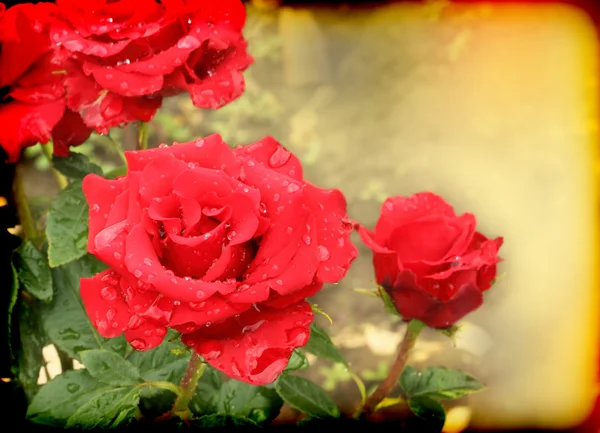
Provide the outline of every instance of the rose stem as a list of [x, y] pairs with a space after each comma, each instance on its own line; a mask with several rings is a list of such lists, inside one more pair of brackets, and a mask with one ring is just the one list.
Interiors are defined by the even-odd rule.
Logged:
[[135, 150], [144, 150], [148, 149], [148, 142], [149, 138], [148, 123], [144, 122], [142, 122], [139, 127], [138, 132], [138, 136], [137, 149]]
[[190, 401], [194, 395], [198, 382], [205, 369], [206, 365], [203, 361], [202, 357], [193, 351], [184, 375], [180, 384], [181, 393], [177, 398], [171, 411], [160, 418], [169, 418], [175, 415], [179, 416], [185, 419], [188, 413], [188, 406]]
[[52, 161], [53, 156], [52, 155], [52, 146], [49, 142], [48, 144], [42, 145], [41, 146], [43, 154], [48, 161], [51, 167], [51, 171], [60, 190], [64, 189], [68, 184], [67, 178], [54, 168]]
[[29, 203], [24, 188], [24, 170], [23, 163], [18, 163], [16, 167], [14, 178], [13, 189], [17, 210], [18, 217], [19, 219], [24, 237], [35, 242], [39, 236], [39, 234], [34, 223]]
[[403, 370], [406, 364], [410, 351], [414, 346], [418, 336], [425, 324], [417, 320], [411, 320], [408, 324], [405, 335], [399, 346], [397, 357], [391, 367], [387, 376], [372, 394], [367, 399], [363, 407], [362, 412], [367, 417], [373, 413], [380, 402], [390, 394], [393, 389], [397, 384]]

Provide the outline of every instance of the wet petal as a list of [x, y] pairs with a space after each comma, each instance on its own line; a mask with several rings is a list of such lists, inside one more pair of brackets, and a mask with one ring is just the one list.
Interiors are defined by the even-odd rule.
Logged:
[[235, 178], [239, 177], [239, 170], [240, 164], [235, 157], [231, 150], [218, 134], [213, 134], [205, 138], [162, 148], [155, 148], [151, 153], [148, 151], [130, 151], [125, 153], [128, 163], [129, 170], [142, 170], [148, 163], [156, 158], [162, 159], [169, 154], [187, 163], [191, 162], [201, 167], [217, 170], [222, 170], [229, 175]]
[[161, 264], [150, 240], [143, 227], [138, 225], [132, 228], [126, 240], [126, 257], [125, 261], [127, 268], [135, 278], [145, 283], [152, 284], [156, 290], [169, 298], [178, 300], [182, 302], [198, 302], [206, 299], [217, 292], [229, 293], [235, 285], [234, 283], [214, 282], [215, 283], [175, 276], [173, 272], [165, 269]]
[[221, 323], [203, 328], [193, 333], [182, 336], [182, 341], [206, 359], [211, 366], [238, 380], [255, 385], [265, 385], [273, 382], [285, 368], [294, 349], [305, 345], [308, 341], [310, 324], [313, 318], [311, 307], [305, 301], [280, 310], [264, 308], [260, 311], [251, 308], [245, 313]]
[[91, 278], [82, 278], [80, 281], [80, 292], [85, 309], [92, 323], [96, 328], [101, 336], [107, 338], [111, 338], [119, 336], [126, 330], [130, 315], [128, 307], [124, 299], [120, 289], [119, 282], [120, 276], [111, 270], [108, 270], [98, 274]]
[[199, 326], [204, 326], [219, 323], [231, 318], [251, 308], [251, 304], [232, 304], [227, 302], [220, 295], [216, 294], [204, 301], [196, 302], [182, 303], [174, 309], [170, 322], [170, 326], [175, 327], [180, 327], [185, 334], [185, 327], [180, 325], [192, 324]]
[[125, 332], [125, 338], [133, 348], [139, 351], [149, 350], [161, 344], [167, 332], [167, 328], [152, 320], [145, 319], [138, 316], [132, 316], [128, 323], [129, 327]]
[[247, 270], [255, 255], [255, 248], [251, 242], [234, 245], [229, 245], [223, 249], [218, 258], [212, 265], [202, 279], [206, 281], [225, 280], [230, 278], [239, 279]]
[[323, 283], [316, 279], [313, 283], [301, 289], [285, 295], [272, 294], [267, 301], [261, 304], [271, 308], [281, 309], [304, 300], [318, 293], [323, 288]]
[[94, 174], [90, 174], [85, 177], [82, 185], [82, 189], [89, 206], [89, 222], [88, 251], [92, 252], [95, 248], [95, 238], [98, 233], [106, 227], [109, 214], [117, 197], [122, 193], [127, 182], [126, 178], [120, 178], [113, 180], [109, 180]]
[[442, 302], [435, 297], [420, 288], [416, 281], [415, 276], [410, 270], [406, 270], [399, 273], [393, 285], [383, 285], [384, 290], [387, 292], [401, 316], [406, 321], [413, 319], [423, 320], [427, 312], [436, 305]]
[[375, 227], [375, 239], [379, 245], [384, 245], [394, 229], [407, 222], [415, 221], [423, 217], [435, 215], [445, 216], [453, 218], [455, 215], [453, 208], [439, 196], [429, 192], [424, 192], [411, 195], [407, 197], [399, 196], [388, 198], [383, 204], [381, 208], [381, 215]]
[[31, 105], [16, 101], [12, 101], [5, 104], [0, 104], [0, 125], [11, 125], [11, 128], [5, 127], [0, 128], [0, 142], [2, 146], [7, 153], [10, 161], [16, 161], [19, 157], [21, 151], [24, 147], [33, 145], [38, 142], [45, 143], [50, 140], [52, 130], [60, 120], [65, 108], [63, 100], [39, 105]]
[[131, 42], [128, 40], [103, 42], [95, 38], [87, 38], [82, 35], [75, 29], [63, 22], [57, 21], [52, 25], [50, 32], [50, 37], [55, 43], [59, 43], [66, 49], [74, 53], [80, 53], [91, 56], [104, 58], [116, 55], [124, 49]]
[[315, 218], [316, 233], [315, 240], [318, 245], [318, 251], [320, 263], [317, 276], [321, 281], [333, 283], [339, 282], [345, 275], [351, 264], [358, 255], [358, 251], [351, 241], [350, 236], [353, 226], [346, 213], [346, 199], [339, 190], [327, 190], [316, 187], [307, 183], [302, 191], [307, 204]]
[[163, 75], [155, 75], [151, 76], [134, 73], [126, 72], [111, 66], [104, 67], [90, 62], [83, 63], [83, 71], [88, 75], [92, 74], [95, 79], [102, 88], [120, 95], [128, 97], [150, 95], [160, 90], [163, 84]]
[[481, 292], [474, 283], [463, 284], [453, 297], [447, 303], [439, 303], [432, 306], [421, 320], [431, 327], [436, 328], [445, 328], [452, 325], [469, 313], [480, 307], [483, 302], [483, 296]]
[[249, 160], [258, 162], [268, 167], [277, 172], [290, 177], [299, 181], [303, 181], [303, 172], [301, 164], [297, 157], [287, 150], [271, 136], [267, 136], [249, 145], [233, 150], [236, 156], [245, 162]]

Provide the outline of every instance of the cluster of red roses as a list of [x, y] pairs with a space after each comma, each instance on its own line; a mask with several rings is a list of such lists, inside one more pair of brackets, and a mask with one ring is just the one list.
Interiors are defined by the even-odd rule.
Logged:
[[[418, 319], [435, 328], [447, 328], [483, 303], [482, 292], [489, 289], [496, 274], [497, 254], [503, 238], [488, 239], [476, 230], [473, 214], [457, 215], [443, 199], [429, 192], [387, 199], [373, 232], [348, 219], [345, 199], [340, 191], [321, 189], [304, 180], [300, 161], [270, 136], [234, 151], [217, 134], [187, 143], [127, 153], [128, 175], [112, 180], [89, 174], [82, 184], [89, 206], [88, 250], [111, 268], [81, 282], [81, 295], [89, 317], [101, 336], [109, 338], [123, 334], [135, 350], [148, 350], [160, 344], [170, 327], [182, 333], [182, 341], [227, 375], [252, 384], [270, 384], [285, 368], [294, 349], [307, 343], [314, 314], [306, 299], [319, 291], [325, 283], [338, 283], [344, 276], [358, 253], [349, 236], [356, 227], [364, 243], [373, 251], [376, 278], [405, 320]], [[0, 85], [4, 94], [0, 111], [0, 143], [14, 160], [22, 147], [53, 138], [57, 154], [68, 154], [68, 145], [79, 144], [94, 130], [104, 133], [111, 127], [135, 120], [149, 121], [165, 96], [188, 90], [196, 106], [217, 108], [239, 96], [243, 90], [242, 72], [251, 62], [241, 33], [246, 13], [240, 0], [85, 0], [58, 0], [56, 4], [23, 5], [5, 10], [0, 5]]]
[[137, 120], [149, 121], [160, 106], [163, 97], [188, 91], [196, 107], [218, 108], [240, 96], [244, 89], [243, 71], [253, 61], [246, 51], [246, 42], [241, 33], [245, 20], [245, 8], [239, 0], [166, 0], [159, 2], [152, 0], [124, 0], [116, 1], [94, 0], [57, 0], [56, 3], [21, 4], [7, 8], [0, 2], [0, 144], [8, 155], [9, 161], [16, 161], [24, 147], [53, 140], [56, 155], [67, 155], [69, 146], [83, 143], [93, 131], [106, 134], [110, 128]]

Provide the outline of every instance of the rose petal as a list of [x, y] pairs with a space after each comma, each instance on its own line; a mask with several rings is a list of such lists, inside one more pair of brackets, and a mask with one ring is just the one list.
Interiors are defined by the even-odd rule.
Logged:
[[38, 142], [45, 143], [50, 140], [52, 130], [60, 120], [63, 114], [65, 108], [63, 100], [39, 105], [31, 105], [16, 101], [12, 101], [5, 104], [0, 104], [0, 125], [11, 125], [11, 127], [4, 127], [0, 128], [0, 143], [8, 155], [9, 161], [15, 161], [19, 158], [20, 152], [24, 147], [31, 146]]
[[234, 150], [235, 155], [243, 161], [249, 161], [258, 162], [268, 167], [277, 172], [302, 182], [303, 180], [303, 172], [301, 164], [297, 157], [287, 150], [271, 136], [267, 136], [247, 146], [241, 147]]
[[399, 273], [392, 285], [383, 285], [384, 290], [388, 293], [398, 311], [406, 322], [413, 319], [422, 320], [430, 308], [440, 302], [440, 301], [431, 294], [421, 289], [416, 282], [415, 276], [410, 270], [406, 270]]
[[239, 170], [240, 164], [237, 160], [229, 147], [223, 141], [220, 135], [213, 134], [203, 139], [199, 139], [192, 141], [167, 147], [152, 149], [154, 152], [144, 151], [133, 151], [125, 152], [128, 164], [130, 170], [140, 171], [151, 161], [155, 159], [161, 159], [170, 154], [186, 163], [191, 162], [201, 167], [224, 171], [227, 174], [234, 178], [239, 177]]
[[285, 308], [290, 305], [294, 304], [312, 296], [319, 292], [323, 288], [323, 283], [316, 279], [313, 283], [299, 290], [283, 295], [275, 294], [269, 297], [267, 301], [261, 304], [262, 305], [272, 308], [281, 309]]
[[82, 185], [82, 189], [89, 206], [89, 223], [88, 246], [88, 251], [92, 252], [95, 248], [95, 237], [101, 230], [105, 228], [107, 223], [109, 214], [113, 208], [116, 199], [123, 191], [127, 182], [126, 178], [120, 178], [113, 180], [109, 180], [94, 174], [89, 174], [84, 179]]
[[88, 38], [78, 32], [79, 31], [60, 21], [55, 21], [50, 30], [50, 37], [55, 43], [59, 44], [67, 50], [73, 53], [80, 53], [91, 56], [104, 58], [116, 55], [126, 47], [130, 42], [130, 40], [114, 41], [104, 42], [95, 38]]
[[111, 338], [119, 336], [127, 329], [127, 325], [129, 318], [129, 309], [121, 293], [119, 283], [120, 276], [110, 269], [98, 274], [91, 278], [82, 278], [80, 281], [80, 292], [85, 309], [92, 323], [96, 328], [101, 336], [107, 338]]
[[423, 217], [437, 215], [451, 217], [455, 217], [454, 209], [439, 196], [429, 192], [417, 193], [407, 197], [399, 196], [388, 198], [381, 207], [381, 215], [375, 227], [375, 239], [379, 245], [384, 246], [387, 239], [391, 234], [393, 230], [405, 223], [415, 221]]
[[226, 246], [220, 253], [220, 255], [207, 272], [202, 279], [206, 281], [225, 280], [232, 278], [239, 279], [245, 274], [256, 253], [254, 245], [250, 242], [246, 243]]
[[129, 327], [125, 332], [125, 338], [133, 348], [139, 351], [149, 350], [161, 344], [167, 332], [167, 328], [154, 321], [142, 318], [138, 316], [132, 316], [129, 322]]
[[163, 75], [155, 75], [152, 76], [135, 73], [125, 72], [117, 68], [110, 66], [105, 67], [89, 62], [84, 62], [82, 67], [84, 72], [88, 75], [92, 75], [97, 82], [102, 88], [119, 95], [129, 97], [150, 95], [160, 90], [163, 84]]
[[251, 309], [239, 316], [183, 336], [182, 341], [206, 359], [211, 366], [238, 380], [255, 385], [265, 385], [273, 382], [286, 367], [293, 350], [306, 344], [309, 337], [309, 327], [313, 317], [311, 308], [305, 301], [280, 310], [264, 308], [260, 311]]
[[332, 283], [338, 282], [343, 278], [353, 261], [358, 256], [358, 251], [349, 238], [353, 228], [346, 212], [346, 199], [339, 190], [324, 190], [307, 183], [302, 191], [307, 204], [315, 218], [316, 232], [315, 242], [318, 242], [319, 257], [320, 263], [316, 276], [322, 281]]
[[68, 109], [66, 109], [60, 121], [55, 126], [52, 131], [53, 149], [54, 156], [68, 156], [69, 152], [69, 146], [76, 146], [86, 141], [89, 137], [92, 131], [84, 124], [80, 115]]
[[445, 303], [440, 303], [432, 306], [421, 320], [431, 327], [436, 328], [445, 328], [452, 325], [469, 313], [480, 307], [483, 302], [483, 296], [481, 292], [474, 283], [470, 283], [463, 285], [449, 301]]
[[125, 263], [129, 272], [142, 282], [152, 284], [156, 290], [169, 298], [178, 300], [182, 302], [198, 302], [206, 299], [217, 292], [229, 293], [232, 289], [232, 283], [216, 282], [208, 282], [175, 276], [172, 271], [167, 271], [161, 264], [149, 238], [142, 226], [138, 225], [132, 228], [126, 239], [126, 254]]
[[[198, 326], [210, 326], [214, 324], [222, 322], [251, 308], [251, 304], [233, 304], [226, 302], [220, 295], [216, 294], [203, 301], [197, 302], [183, 303], [174, 309], [170, 322], [170, 326], [175, 327], [192, 323]], [[185, 332], [185, 326], [183, 326], [181, 332]]]

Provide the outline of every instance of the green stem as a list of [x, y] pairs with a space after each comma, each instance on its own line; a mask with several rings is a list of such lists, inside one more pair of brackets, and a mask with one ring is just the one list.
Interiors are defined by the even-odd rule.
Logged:
[[144, 122], [142, 122], [139, 127], [138, 131], [138, 135], [137, 150], [144, 150], [148, 149], [149, 132], [148, 127], [148, 123]]
[[192, 352], [187, 368], [179, 387], [180, 392], [171, 411], [160, 417], [160, 419], [166, 419], [177, 416], [183, 419], [187, 419], [189, 415], [189, 404], [195, 392], [198, 382], [206, 367], [206, 365], [201, 357], [196, 352]]
[[17, 212], [23, 233], [25, 239], [33, 240], [35, 241], [39, 236], [35, 223], [33, 219], [27, 196], [24, 189], [24, 167], [22, 163], [18, 163], [15, 171], [13, 187], [14, 197], [16, 202]]
[[58, 171], [53, 167], [52, 160], [52, 153], [53, 151], [51, 143], [45, 145], [41, 145], [42, 152], [48, 161], [50, 165], [52, 173], [58, 186], [61, 190], [65, 188], [68, 184], [67, 178]]
[[424, 326], [423, 322], [412, 320], [408, 324], [406, 333], [399, 347], [397, 356], [389, 371], [388, 375], [373, 393], [372, 395], [368, 397], [362, 409], [363, 415], [369, 417], [375, 410], [379, 403], [387, 397], [397, 384], [403, 370], [406, 364], [410, 351], [414, 346], [418, 336]]

